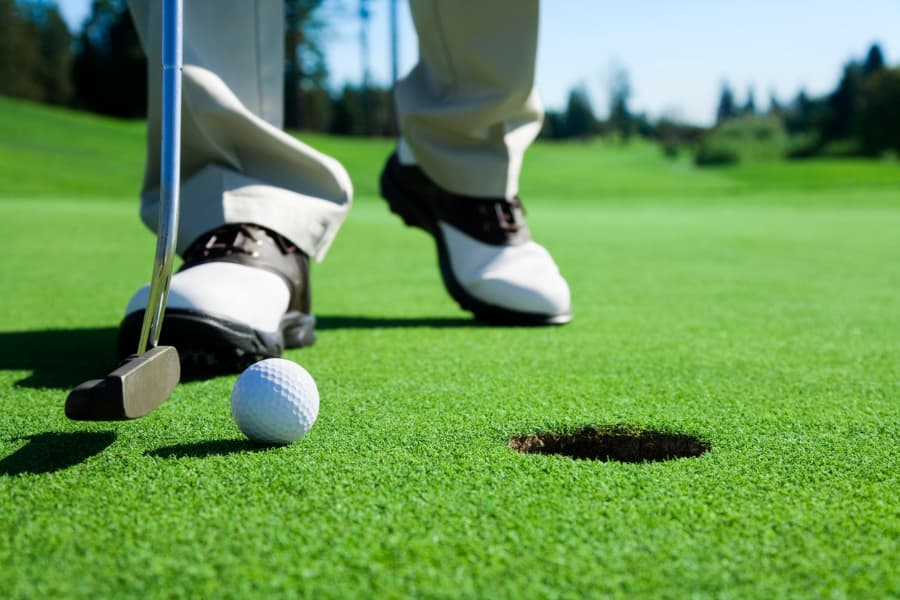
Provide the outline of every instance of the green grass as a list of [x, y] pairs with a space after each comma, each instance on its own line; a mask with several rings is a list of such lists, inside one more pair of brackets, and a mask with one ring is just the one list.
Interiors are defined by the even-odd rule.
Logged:
[[[896, 164], [835, 161], [766, 164], [704, 171], [684, 161], [667, 162], [654, 146], [537, 145], [528, 155], [522, 191], [535, 237], [552, 250], [573, 289], [575, 321], [562, 329], [506, 329], [474, 325], [442, 291], [429, 238], [401, 226], [376, 197], [375, 179], [390, 143], [315, 137], [310, 142], [346, 162], [357, 186], [358, 200], [327, 261], [314, 269], [314, 307], [322, 325], [315, 347], [287, 353], [315, 376], [323, 399], [319, 420], [308, 436], [290, 447], [259, 450], [243, 440], [230, 418], [228, 399], [234, 376], [182, 384], [160, 410], [134, 423], [80, 424], [66, 421], [61, 410], [68, 387], [109, 369], [118, 319], [131, 292], [148, 278], [154, 238], [138, 223], [136, 200], [143, 158], [143, 127], [0, 100], [0, 237], [3, 241], [0, 318], [0, 597], [476, 596], [483, 597], [900, 597], [900, 404], [900, 168]], [[574, 429], [590, 423], [694, 434], [713, 445], [701, 458], [639, 464], [607, 463], [515, 454], [506, 445], [514, 434]]]

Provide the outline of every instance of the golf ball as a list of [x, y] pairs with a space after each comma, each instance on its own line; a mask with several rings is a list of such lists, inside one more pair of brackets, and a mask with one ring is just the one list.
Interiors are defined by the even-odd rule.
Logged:
[[274, 358], [260, 361], [250, 366], [238, 378], [231, 394], [231, 411], [238, 428], [253, 441], [269, 444], [289, 444], [306, 434], [315, 422], [319, 407], [319, 395], [315, 381], [303, 367], [289, 360]]

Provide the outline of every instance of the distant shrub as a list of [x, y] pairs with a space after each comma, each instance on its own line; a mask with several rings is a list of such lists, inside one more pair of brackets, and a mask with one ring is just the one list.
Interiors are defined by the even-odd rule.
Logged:
[[821, 144], [817, 132], [808, 131], [791, 135], [788, 138], [786, 153], [786, 157], [793, 159], [797, 159], [810, 158], [816, 156], [820, 150]]
[[686, 124], [672, 118], [664, 117], [657, 122], [652, 131], [642, 134], [658, 141], [665, 156], [671, 159], [676, 159], [683, 150], [690, 150], [694, 148], [706, 132], [706, 129], [693, 125]]
[[725, 165], [746, 162], [777, 160], [785, 157], [789, 149], [788, 138], [781, 120], [777, 117], [769, 116], [746, 115], [726, 121], [708, 133], [699, 143], [695, 157], [696, 164], [703, 166]]
[[849, 138], [848, 139], [836, 140], [823, 145], [817, 155], [824, 157], [837, 158], [843, 158], [859, 156], [863, 153], [861, 144], [857, 139]]
[[730, 144], [724, 145], [709, 142], [705, 142], [700, 145], [697, 151], [695, 158], [696, 164], [702, 166], [718, 166], [738, 163], [741, 159], [737, 148]]
[[676, 141], [672, 140], [664, 140], [661, 142], [661, 146], [664, 156], [670, 159], [677, 159], [680, 152], [680, 145]]

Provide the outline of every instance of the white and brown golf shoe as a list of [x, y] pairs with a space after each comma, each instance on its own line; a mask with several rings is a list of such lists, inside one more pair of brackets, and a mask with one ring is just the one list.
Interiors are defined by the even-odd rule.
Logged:
[[[281, 356], [284, 349], [311, 345], [315, 342], [314, 319], [310, 312], [310, 297], [308, 257], [280, 234], [254, 224], [228, 224], [204, 234], [194, 241], [184, 253], [184, 266], [173, 276], [162, 324], [160, 344], [175, 346], [180, 355], [184, 373], [196, 375], [238, 372], [258, 360]], [[119, 332], [118, 351], [121, 356], [128, 356], [136, 348], [150, 286], [144, 286], [130, 299]]]
[[524, 209], [518, 197], [507, 199], [478, 198], [451, 193], [439, 187], [417, 165], [403, 165], [394, 153], [381, 173], [381, 193], [395, 213], [409, 226], [421, 228], [433, 236], [437, 246], [439, 266], [445, 288], [463, 309], [470, 311], [479, 320], [495, 324], [516, 325], [548, 325], [568, 323], [572, 317], [569, 288], [549, 252], [532, 240], [524, 218]]

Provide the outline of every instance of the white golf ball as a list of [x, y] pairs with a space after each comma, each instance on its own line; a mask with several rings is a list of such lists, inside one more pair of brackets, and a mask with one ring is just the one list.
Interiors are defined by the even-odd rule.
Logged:
[[238, 428], [253, 441], [269, 444], [289, 444], [306, 434], [315, 422], [319, 407], [319, 395], [315, 381], [303, 367], [289, 360], [274, 358], [260, 361], [250, 366], [238, 377], [231, 395], [231, 411]]

